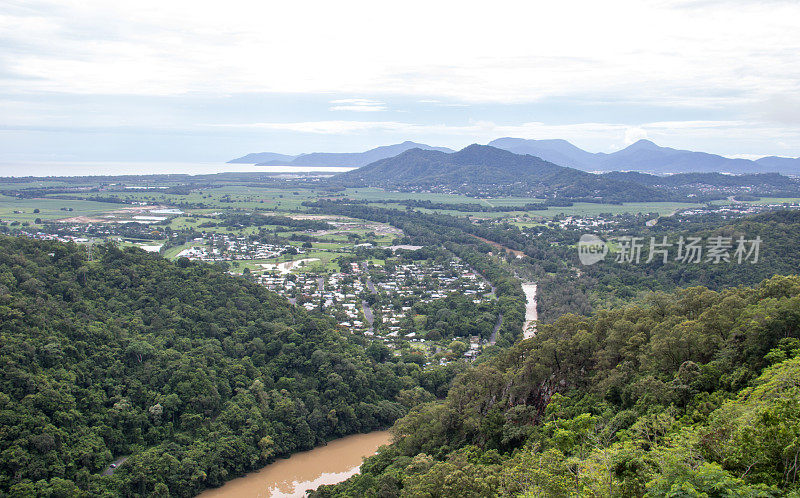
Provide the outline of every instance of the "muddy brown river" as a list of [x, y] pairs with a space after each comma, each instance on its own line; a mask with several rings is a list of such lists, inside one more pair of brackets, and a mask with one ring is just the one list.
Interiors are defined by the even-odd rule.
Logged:
[[259, 470], [230, 481], [218, 488], [208, 490], [198, 495], [203, 498], [276, 498], [303, 497], [307, 489], [315, 489], [320, 485], [338, 483], [357, 473], [364, 457], [372, 455], [376, 452], [379, 446], [389, 443], [390, 435], [388, 431], [376, 431], [371, 433], [348, 436], [330, 442], [326, 445], [304, 452], [294, 454], [290, 458], [277, 461]]

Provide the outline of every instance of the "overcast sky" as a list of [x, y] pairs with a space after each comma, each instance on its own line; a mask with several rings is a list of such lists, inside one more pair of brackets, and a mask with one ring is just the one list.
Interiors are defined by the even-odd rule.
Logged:
[[666, 146], [713, 152], [733, 157], [800, 156], [800, 2], [735, 0], [503, 2], [438, 1], [368, 2], [122, 0], [0, 0], [0, 161], [221, 161], [253, 151], [292, 153], [320, 151], [358, 151], [407, 139], [456, 148], [501, 137], [564, 138], [590, 151], [613, 151], [644, 137]]

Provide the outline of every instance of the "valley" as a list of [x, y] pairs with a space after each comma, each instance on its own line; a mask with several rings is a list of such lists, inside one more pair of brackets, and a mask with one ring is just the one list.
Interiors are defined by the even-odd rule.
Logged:
[[[25, 425], [34, 418], [60, 419], [64, 409], [75, 409], [103, 421], [103, 432], [91, 436], [95, 457], [68, 471], [69, 483], [25, 465], [5, 469], [32, 477], [0, 483], [17, 491], [63, 485], [87, 492], [196, 494], [259, 493], [270, 487], [292, 494], [289, 484], [267, 476], [288, 472], [295, 460], [322, 454], [322, 473], [296, 477], [320, 496], [363, 495], [390, 471], [377, 461], [407, 462], [390, 489], [415, 491], [441, 472], [450, 478], [469, 468], [465, 486], [491, 494], [516, 487], [494, 475], [520, 473], [541, 489], [558, 490], [528, 473], [532, 464], [518, 461], [535, 444], [545, 445], [555, 460], [582, 457], [578, 464], [589, 477], [595, 452], [616, 452], [632, 433], [613, 433], [611, 446], [557, 446], [545, 420], [558, 413], [558, 424], [578, 424], [569, 413], [588, 413], [594, 434], [624, 415], [629, 432], [648, 415], [636, 396], [663, 396], [651, 386], [634, 395], [615, 383], [604, 391], [605, 402], [578, 380], [584, 374], [597, 376], [598, 387], [610, 383], [619, 360], [596, 359], [591, 348], [617, 348], [602, 318], [615, 312], [614, 333], [631, 339], [649, 318], [622, 318], [630, 305], [645, 310], [701, 292], [706, 300], [742, 285], [770, 288], [769, 278], [796, 272], [800, 239], [800, 196], [773, 197], [727, 180], [718, 186], [670, 180], [681, 188], [648, 184], [644, 189], [663, 189], [656, 199], [628, 202], [619, 196], [648, 190], [619, 190], [607, 199], [571, 197], [559, 186], [554, 192], [498, 189], [493, 193], [439, 187], [342, 186], [325, 177], [272, 178], [247, 173], [185, 177], [65, 178], [3, 183], [0, 225], [6, 247], [6, 318], [2, 326], [11, 369], [3, 390], [19, 414], [7, 420], [27, 437], [4, 442], [41, 462], [52, 430]], [[760, 256], [694, 265], [675, 259], [650, 261], [646, 240], [708, 239], [724, 236], [763, 240]], [[659, 338], [662, 329], [643, 338], [654, 343], [638, 353], [650, 370], [627, 374], [668, 382], [687, 361], [713, 363], [714, 353], [693, 343], [678, 361], [668, 353], [690, 339]], [[81, 342], [109, 342], [124, 377], [110, 376], [102, 388], [66, 383], [57, 369], [64, 362], [73, 370], [101, 360]], [[398, 436], [353, 475], [362, 451], [346, 470], [335, 470], [325, 449], [346, 446], [355, 433], [389, 429]], [[35, 374], [21, 358], [25, 332], [44, 326], [33, 346], [48, 388], [32, 395], [63, 398], [63, 408], [28, 403], [17, 379]], [[578, 240], [587, 232], [608, 241], [609, 256], [587, 267], [578, 259]], [[450, 409], [455, 433], [429, 435], [443, 453], [417, 439], [432, 429], [426, 418]], [[688, 410], [713, 391], [693, 386], [695, 398], [656, 397], [660, 410]], [[760, 355], [791, 351], [792, 343], [769, 340], [770, 351], [754, 353], [743, 377], [756, 380]], [[624, 240], [633, 236], [643, 240], [641, 259], [626, 258]], [[83, 428], [58, 436], [71, 448], [88, 443]], [[41, 301], [56, 321], [43, 326], [29, 309]], [[739, 391], [740, 383], [716, 390], [712, 410]], [[504, 375], [512, 376], [509, 393], [492, 387]], [[156, 470], [175, 457], [178, 473]], [[613, 486], [642, 486], [614, 476]], [[695, 315], [680, 307], [677, 324]], [[81, 303], [95, 303], [92, 314], [80, 311]], [[99, 401], [93, 405], [79, 400], [89, 394]], [[590, 481], [578, 480], [581, 489], [593, 489]], [[667, 470], [649, 470], [648, 480]], [[516, 366], [531, 354], [533, 363]]]
[[0, 9], [0, 491], [7, 498], [800, 498], [800, 0], [700, 0], [528, 2], [254, 2], [10, 0]]

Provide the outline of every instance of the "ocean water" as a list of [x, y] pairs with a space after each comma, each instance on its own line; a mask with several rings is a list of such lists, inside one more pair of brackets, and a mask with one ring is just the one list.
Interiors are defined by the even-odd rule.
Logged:
[[0, 177], [22, 177], [33, 176], [37, 177], [60, 176], [103, 176], [169, 174], [186, 174], [193, 175], [232, 172], [277, 173], [328, 173], [332, 174], [351, 170], [354, 167], [325, 167], [267, 166], [258, 166], [247, 164], [234, 164], [210, 162], [105, 162], [60, 162], [0, 162]]

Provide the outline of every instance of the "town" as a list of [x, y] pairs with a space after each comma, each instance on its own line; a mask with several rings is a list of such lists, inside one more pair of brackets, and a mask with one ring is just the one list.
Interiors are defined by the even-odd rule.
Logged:
[[[411, 343], [416, 349], [430, 353], [441, 351], [444, 338], [423, 323], [422, 305], [456, 294], [467, 297], [476, 307], [491, 303], [494, 298], [490, 284], [457, 258], [444, 262], [419, 261], [405, 262], [384, 261], [382, 265], [367, 261], [353, 262], [345, 266], [346, 271], [327, 274], [303, 271], [303, 259], [293, 267], [264, 264], [262, 273], [251, 278], [311, 312], [322, 312], [335, 317], [339, 326], [350, 332], [379, 340], [398, 354]], [[462, 355], [470, 360], [476, 357], [482, 345], [489, 342], [489, 338], [482, 338], [473, 334], [464, 338], [470, 340], [470, 347]]]

